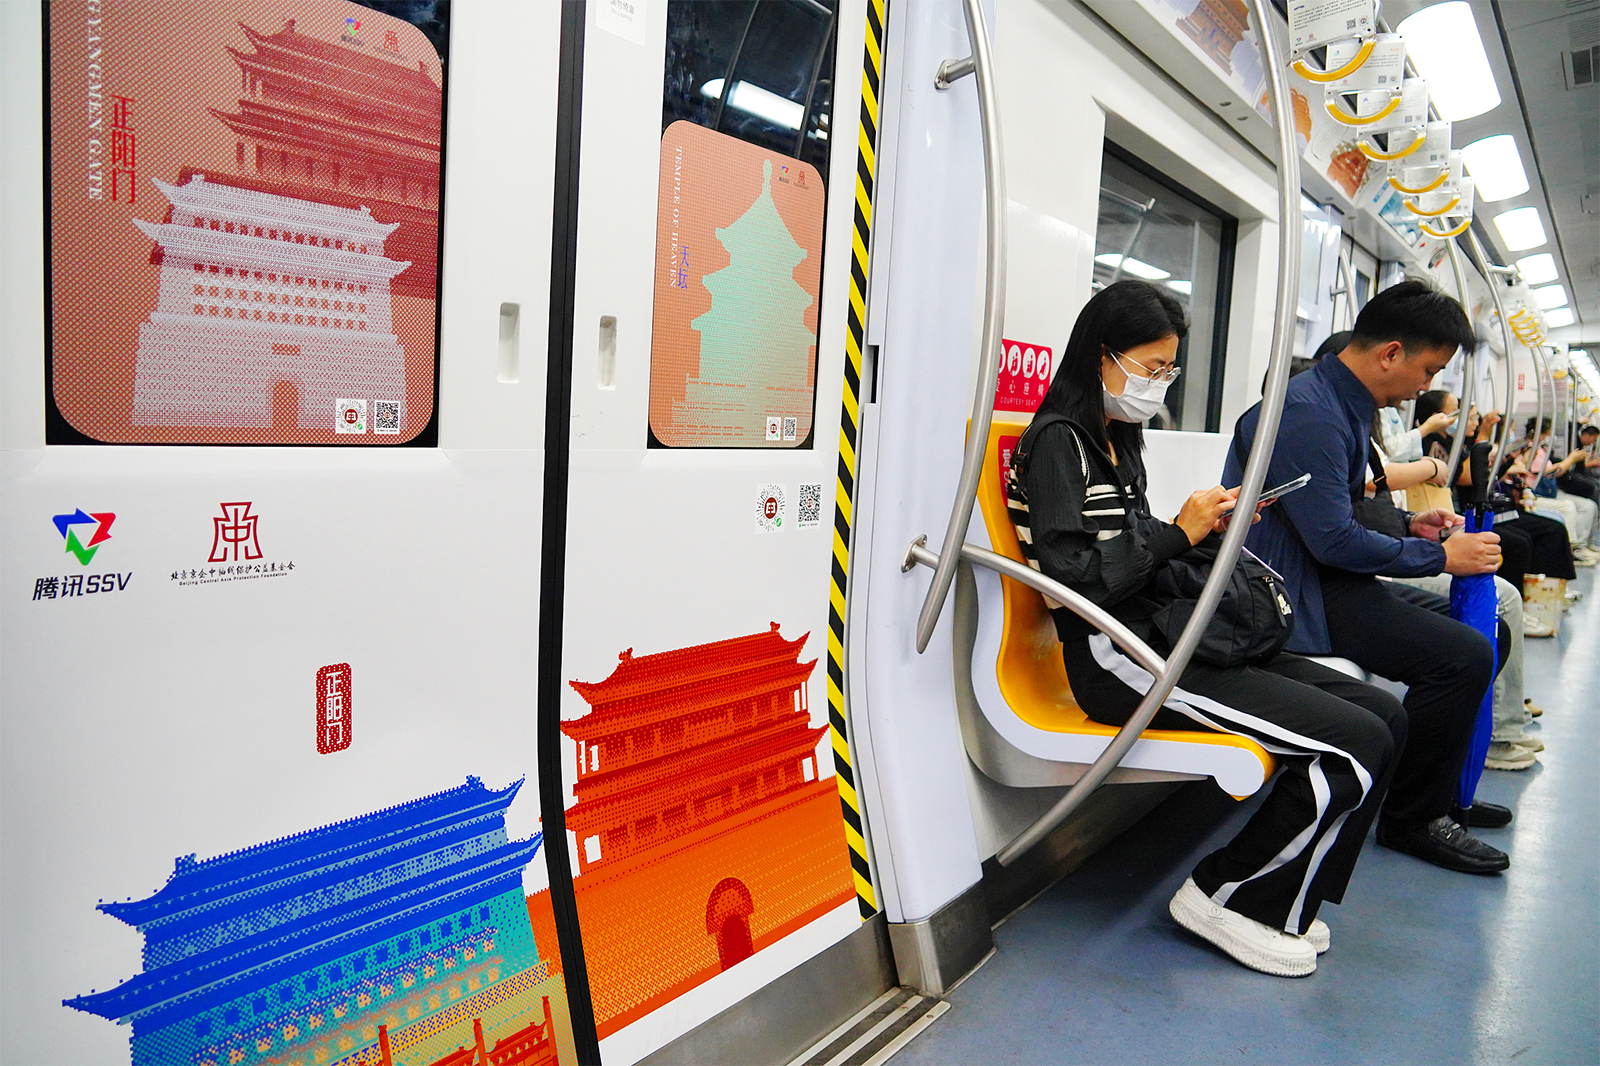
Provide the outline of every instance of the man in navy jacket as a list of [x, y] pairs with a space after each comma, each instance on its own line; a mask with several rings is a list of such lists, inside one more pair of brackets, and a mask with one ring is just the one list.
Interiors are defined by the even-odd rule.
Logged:
[[[1402, 598], [1376, 576], [1492, 573], [1501, 562], [1497, 534], [1453, 532], [1461, 520], [1447, 509], [1406, 516], [1411, 536], [1395, 539], [1357, 522], [1352, 501], [1365, 493], [1373, 413], [1421, 394], [1461, 347], [1471, 352], [1477, 342], [1465, 313], [1455, 301], [1422, 282], [1406, 281], [1374, 296], [1359, 315], [1349, 345], [1291, 380], [1267, 480], [1270, 486], [1310, 473], [1310, 484], [1267, 508], [1248, 538], [1249, 548], [1283, 575], [1293, 595], [1297, 622], [1291, 652], [1346, 657], [1373, 673], [1407, 685], [1406, 717], [1394, 739], [1402, 753], [1378, 823], [1378, 842], [1450, 869], [1489, 874], [1508, 868], [1508, 856], [1475, 838], [1452, 817], [1456, 788], [1482, 697], [1493, 681], [1495, 658], [1490, 642], [1472, 628]], [[1237, 485], [1260, 412], [1259, 403], [1240, 418], [1222, 480]]]

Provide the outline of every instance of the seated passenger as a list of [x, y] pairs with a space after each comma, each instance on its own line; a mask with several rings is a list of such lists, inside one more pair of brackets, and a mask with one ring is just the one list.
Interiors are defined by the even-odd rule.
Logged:
[[[1219, 730], [1254, 739], [1277, 757], [1284, 768], [1256, 813], [1231, 843], [1202, 860], [1169, 905], [1175, 920], [1250, 968], [1285, 977], [1309, 974], [1327, 945], [1328, 927], [1316, 917], [1323, 901], [1340, 902], [1369, 827], [1388, 785], [1396, 753], [1405, 746], [1407, 719], [1401, 703], [1387, 693], [1296, 655], [1281, 653], [1264, 663], [1223, 668], [1192, 661], [1153, 724], [1154, 728]], [[1160, 606], [1155, 579], [1168, 562], [1217, 532], [1238, 494], [1219, 485], [1193, 492], [1173, 522], [1156, 519], [1148, 511], [1141, 427], [1175, 377], [1178, 346], [1188, 327], [1182, 309], [1170, 294], [1143, 281], [1123, 280], [1094, 295], [1078, 317], [1051, 388], [1014, 454], [1007, 501], [1025, 558], [1038, 570], [1108, 610], [1162, 655], [1171, 652], [1152, 616]], [[1110, 725], [1124, 724], [1153, 684], [1153, 677], [1102, 634], [1065, 607], [1051, 604], [1073, 695], [1090, 719]]]
[[[1293, 594], [1298, 624], [1288, 647], [1303, 654], [1339, 656], [1409, 687], [1405, 700], [1409, 730], [1378, 825], [1378, 842], [1446, 868], [1483, 875], [1508, 868], [1508, 856], [1475, 838], [1452, 817], [1457, 785], [1483, 696], [1494, 679], [1495, 654], [1487, 638], [1473, 629], [1411, 601], [1375, 575], [1492, 574], [1500, 563], [1499, 537], [1494, 533], [1441, 535], [1462, 521], [1451, 511], [1433, 510], [1407, 517], [1410, 536], [1394, 538], [1359, 524], [1352, 501], [1364, 496], [1369, 453], [1368, 438], [1375, 409], [1416, 397], [1461, 347], [1476, 345], [1470, 324], [1457, 302], [1419, 282], [1404, 282], [1375, 295], [1360, 313], [1349, 346], [1291, 381], [1267, 481], [1274, 484], [1309, 472], [1311, 483], [1267, 510], [1249, 538], [1250, 548], [1283, 574]], [[1224, 478], [1239, 481], [1260, 413], [1259, 403], [1239, 419]]]
[[1600, 501], [1600, 445], [1600, 427], [1586, 425], [1579, 431], [1578, 446], [1573, 455], [1569, 455], [1569, 460], [1577, 459], [1571, 463], [1566, 473], [1558, 477], [1558, 486], [1563, 491], [1593, 500]]

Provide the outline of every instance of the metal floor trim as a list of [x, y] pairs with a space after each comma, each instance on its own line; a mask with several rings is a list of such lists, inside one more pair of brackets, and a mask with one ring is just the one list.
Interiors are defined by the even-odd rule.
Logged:
[[940, 999], [923, 995], [911, 989], [899, 987], [889, 990], [862, 1011], [796, 1058], [790, 1066], [879, 1066], [948, 1010], [948, 1003]]

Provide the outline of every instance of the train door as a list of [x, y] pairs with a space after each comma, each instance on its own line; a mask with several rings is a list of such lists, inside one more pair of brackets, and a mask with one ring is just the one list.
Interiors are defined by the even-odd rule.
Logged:
[[[538, 572], [529, 557], [540, 520], [544, 397], [542, 330], [548, 286], [558, 11], [547, 5], [410, 5], [415, 24], [345, 0], [224, 0], [207, 4], [80, 0], [1, 7], [5, 216], [0, 611], [1, 850], [0, 1061], [41, 1063], [280, 1064], [575, 1061], [553, 923], [534, 900], [546, 887], [533, 710]], [[514, 100], [520, 137], [489, 119]]]
[[634, 1062], [858, 929], [876, 907], [851, 773], [839, 688], [842, 582], [835, 579], [839, 500], [848, 521], [848, 447], [840, 444], [848, 309], [862, 298], [851, 269], [865, 270], [866, 230], [856, 228], [860, 166], [870, 175], [870, 131], [862, 133], [864, 57], [876, 64], [881, 7], [843, 0], [719, 4], [610, 1], [569, 8], [563, 28], [562, 108], [566, 222], [572, 229], [565, 345], [551, 374], [551, 445], [546, 518], [545, 649], [560, 647], [559, 667], [541, 676], [541, 759], [562, 774], [565, 829], [549, 845], [568, 848], [571, 883], [552, 885], [553, 904], [577, 950], [565, 957], [576, 1006], [579, 965], [603, 1059]]

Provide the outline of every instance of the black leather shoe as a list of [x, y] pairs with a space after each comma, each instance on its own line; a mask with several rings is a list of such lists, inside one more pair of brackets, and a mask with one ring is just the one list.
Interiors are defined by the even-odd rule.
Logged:
[[1507, 869], [1510, 864], [1507, 855], [1474, 837], [1449, 816], [1442, 816], [1426, 823], [1409, 825], [1379, 822], [1376, 839], [1380, 845], [1409, 854], [1446, 869], [1475, 874], [1493, 874]]
[[1471, 808], [1452, 807], [1452, 817], [1461, 825], [1477, 828], [1503, 828], [1513, 821], [1513, 812], [1507, 807], [1483, 801], [1475, 801]]

